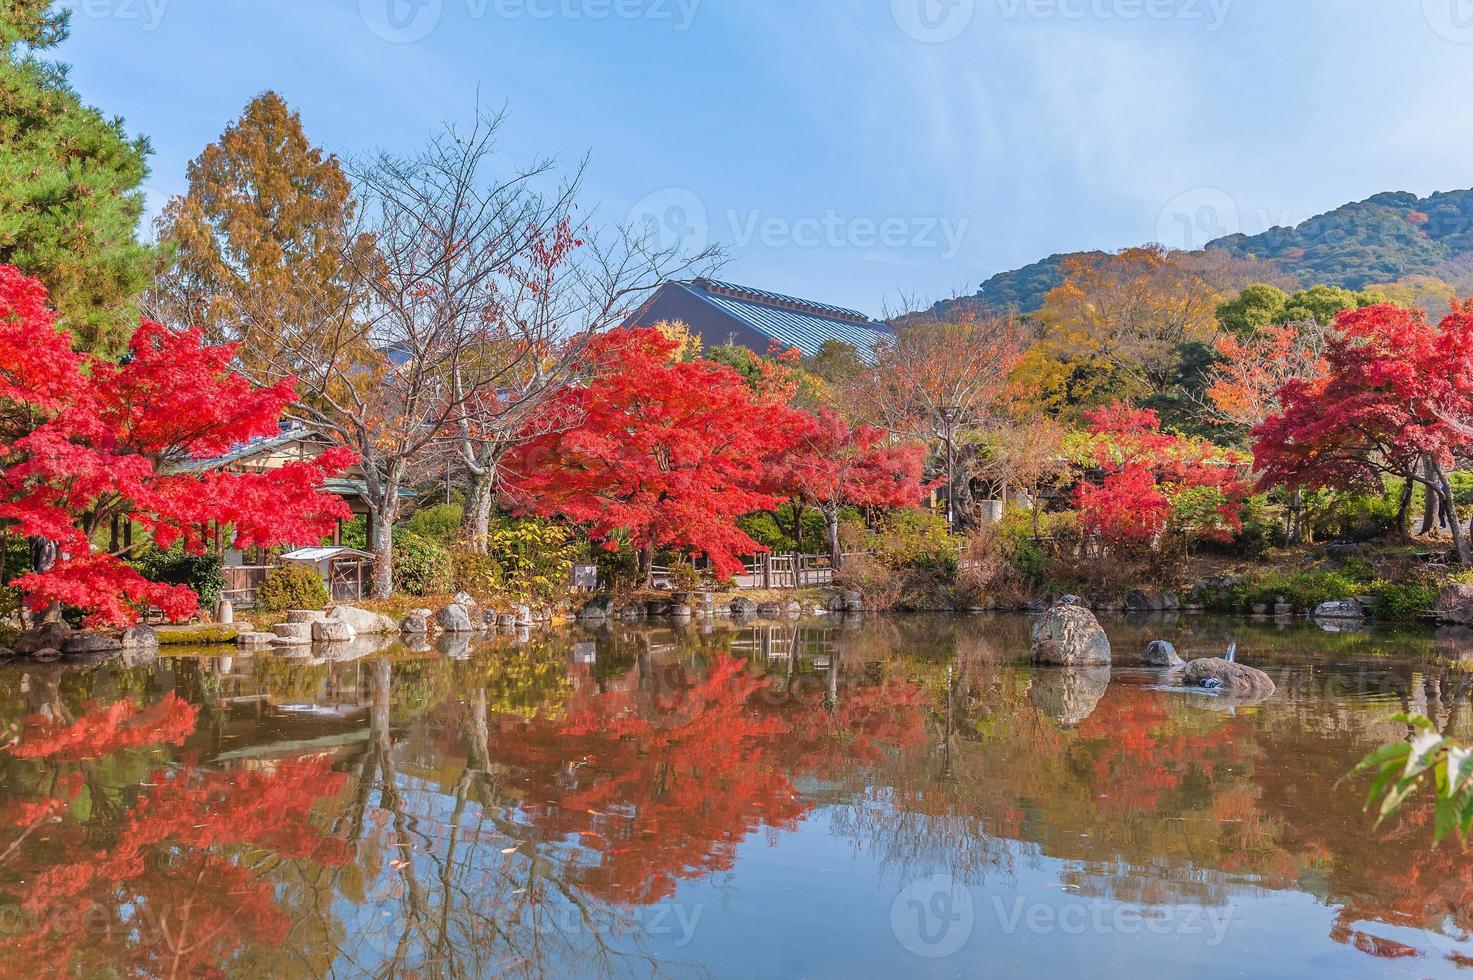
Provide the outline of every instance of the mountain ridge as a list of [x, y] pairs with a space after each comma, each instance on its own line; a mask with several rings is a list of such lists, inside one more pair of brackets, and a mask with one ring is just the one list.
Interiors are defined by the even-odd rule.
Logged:
[[[1261, 259], [1306, 287], [1322, 283], [1356, 290], [1398, 282], [1412, 276], [1465, 276], [1473, 271], [1473, 189], [1436, 192], [1424, 198], [1407, 191], [1386, 191], [1315, 216], [1291, 227], [1278, 226], [1256, 235], [1234, 234], [1209, 242], [1202, 251], [1217, 249], [1237, 257]], [[1110, 254], [1099, 250], [1058, 253], [1022, 267], [994, 275], [982, 283], [976, 295], [937, 303], [931, 313], [941, 316], [958, 305], [981, 303], [995, 311], [1036, 312], [1048, 291], [1062, 283], [1064, 263], [1072, 258]]]

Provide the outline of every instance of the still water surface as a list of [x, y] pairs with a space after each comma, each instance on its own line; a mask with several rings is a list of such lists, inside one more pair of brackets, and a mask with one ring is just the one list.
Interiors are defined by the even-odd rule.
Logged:
[[[145, 665], [0, 667], [6, 748], [0, 754], [0, 971], [6, 976], [444, 976], [1427, 977], [1473, 975], [1473, 858], [1452, 842], [1433, 850], [1429, 810], [1420, 806], [1378, 830], [1360, 810], [1364, 781], [1335, 785], [1371, 747], [1407, 734], [1386, 716], [1410, 708], [1426, 712], [1446, 731], [1473, 740], [1473, 643], [1454, 635], [1341, 634], [1220, 620], [1108, 624], [1118, 655], [1114, 671], [1031, 670], [1026, 661], [1028, 620], [979, 618], [817, 621], [782, 627], [570, 632], [419, 650], [370, 644], [300, 656], [181, 655]], [[1275, 697], [1255, 705], [1168, 690], [1161, 676], [1129, 665], [1150, 638], [1171, 638], [1186, 655], [1219, 655], [1230, 640], [1279, 683]]]

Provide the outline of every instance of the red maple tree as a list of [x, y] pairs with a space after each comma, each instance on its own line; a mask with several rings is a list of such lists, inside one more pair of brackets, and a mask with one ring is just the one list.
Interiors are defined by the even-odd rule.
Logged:
[[291, 380], [260, 389], [231, 370], [234, 346], [208, 346], [198, 330], [174, 331], [145, 319], [131, 340], [128, 354], [119, 364], [74, 351], [67, 333], [58, 328], [43, 285], [10, 266], [0, 266], [0, 522], [7, 532], [53, 543], [58, 560], [9, 583], [27, 594], [28, 606], [40, 610], [59, 602], [88, 611], [92, 624], [123, 626], [136, 621], [139, 610], [153, 604], [175, 619], [194, 613], [198, 599], [189, 588], [149, 582], [116, 555], [94, 549], [94, 537], [118, 520], [141, 526], [161, 549], [180, 543], [189, 552], [202, 553], [214, 527], [231, 527], [236, 547], [250, 548], [321, 539], [348, 510], [339, 498], [319, 491], [325, 477], [353, 463], [351, 451], [336, 449], [311, 462], [292, 463], [269, 474], [243, 474], [201, 469], [194, 465], [252, 439], [277, 433], [279, 416], [295, 396]]
[[1337, 333], [1324, 352], [1329, 371], [1318, 379], [1289, 381], [1278, 394], [1282, 409], [1253, 430], [1260, 487], [1366, 489], [1380, 494], [1387, 476], [1423, 484], [1451, 516], [1456, 550], [1465, 565], [1473, 560], [1459, 521], [1447, 471], [1473, 444], [1473, 432], [1467, 423], [1473, 415], [1473, 306], [1458, 304], [1438, 326], [1429, 322], [1424, 312], [1385, 304], [1342, 313], [1336, 320]]
[[807, 417], [786, 405], [784, 397], [754, 392], [740, 373], [709, 361], [673, 361], [676, 344], [654, 329], [616, 329], [593, 338], [584, 355], [590, 380], [565, 392], [552, 412], [576, 423], [518, 446], [506, 466], [508, 491], [530, 509], [579, 523], [610, 550], [618, 550], [616, 534], [623, 530], [640, 557], [641, 574], [648, 583], [656, 548], [674, 548], [708, 558], [718, 575], [730, 575], [742, 570], [741, 557], [764, 549], [736, 526], [738, 517], [777, 506], [782, 497], [768, 490], [768, 470], [774, 460], [795, 443]]
[[836, 412], [823, 410], [809, 420], [791, 451], [775, 463], [770, 477], [774, 485], [800, 503], [818, 509], [824, 516], [830, 557], [835, 567], [841, 567], [843, 558], [839, 534], [839, 513], [844, 506], [894, 508], [915, 506], [921, 498], [925, 447], [917, 443], [893, 444], [882, 430], [868, 425], [852, 425]]

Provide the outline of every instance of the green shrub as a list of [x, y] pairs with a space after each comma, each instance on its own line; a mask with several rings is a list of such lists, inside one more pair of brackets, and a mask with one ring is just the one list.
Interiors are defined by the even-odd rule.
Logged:
[[1357, 542], [1373, 541], [1396, 531], [1399, 512], [1401, 491], [1399, 487], [1387, 491], [1378, 496], [1346, 494], [1336, 494], [1325, 508], [1316, 512], [1311, 518], [1310, 528], [1315, 540], [1341, 540]]
[[550, 601], [566, 593], [570, 585], [572, 567], [582, 550], [582, 546], [565, 527], [538, 519], [505, 519], [492, 525], [488, 541], [488, 551], [500, 570], [502, 591], [511, 596], [529, 601]]
[[1416, 620], [1430, 613], [1436, 605], [1440, 587], [1434, 582], [1391, 583], [1382, 581], [1374, 584], [1373, 591], [1376, 599], [1374, 613], [1377, 618], [1392, 622], [1402, 622]]
[[1367, 592], [1370, 583], [1345, 572], [1325, 571], [1306, 571], [1290, 573], [1276, 571], [1253, 576], [1240, 582], [1231, 590], [1227, 603], [1231, 610], [1246, 610], [1259, 603], [1271, 606], [1281, 597], [1285, 598], [1298, 610], [1310, 609], [1326, 602], [1346, 599]]
[[330, 597], [320, 573], [314, 565], [289, 564], [269, 569], [257, 590], [256, 607], [265, 612], [277, 612], [294, 609], [322, 609], [328, 604]]
[[455, 591], [455, 571], [451, 557], [446, 548], [435, 542], [401, 529], [395, 529], [394, 584], [397, 591], [412, 596], [444, 595]]
[[459, 535], [464, 511], [461, 505], [453, 503], [441, 504], [422, 508], [400, 524], [400, 529], [427, 541], [447, 547], [456, 540]]
[[131, 563], [149, 581], [187, 586], [198, 595], [200, 608], [206, 610], [213, 609], [220, 599], [224, 584], [223, 560], [221, 555], [213, 553], [198, 555], [188, 554], [177, 544], [165, 552], [152, 547]]

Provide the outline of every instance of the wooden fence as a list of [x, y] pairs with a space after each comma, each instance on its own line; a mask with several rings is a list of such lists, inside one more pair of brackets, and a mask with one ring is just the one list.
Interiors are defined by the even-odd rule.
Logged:
[[224, 579], [221, 599], [229, 600], [236, 609], [252, 609], [256, 603], [256, 593], [271, 566], [227, 566], [223, 569]]

